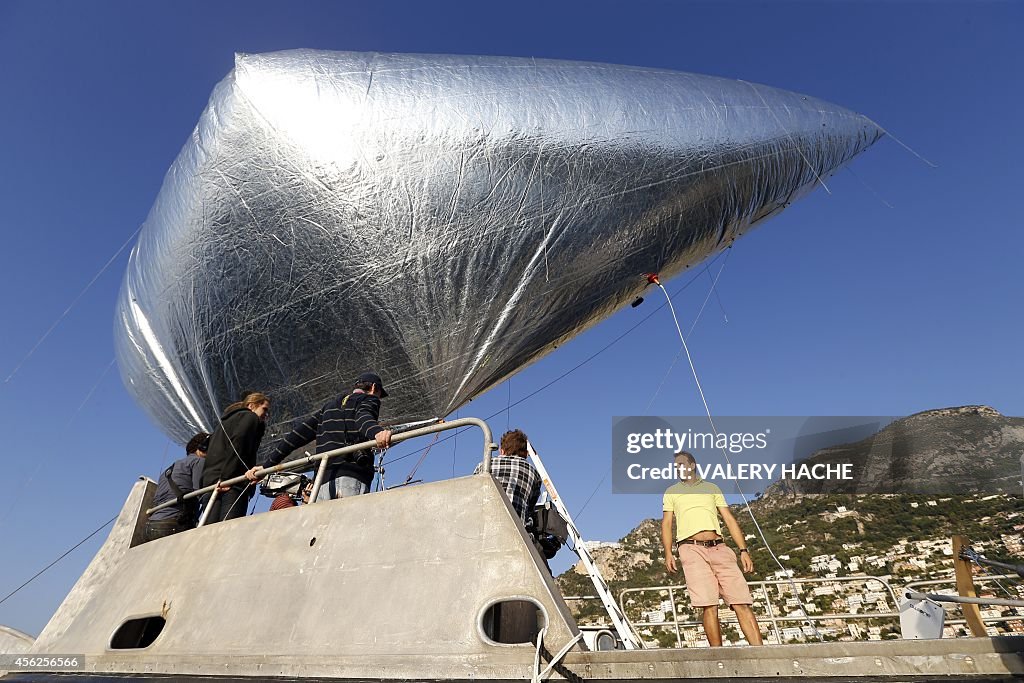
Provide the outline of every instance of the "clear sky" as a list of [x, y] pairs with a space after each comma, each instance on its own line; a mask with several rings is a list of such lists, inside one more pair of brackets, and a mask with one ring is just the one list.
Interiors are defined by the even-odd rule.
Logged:
[[[127, 255], [124, 250], [63, 317], [64, 312], [144, 220], [168, 168], [194, 126], [214, 85], [232, 69], [233, 53], [299, 48], [533, 56], [661, 67], [754, 81], [819, 97], [866, 114], [938, 167], [932, 168], [889, 138], [883, 140], [830, 181], [831, 195], [819, 190], [736, 243], [718, 285], [690, 341], [712, 410], [719, 415], [902, 415], [937, 407], [982, 403], [1011, 415], [1024, 415], [1021, 306], [1024, 235], [1018, 210], [1024, 177], [1020, 169], [1024, 7], [1018, 2], [512, 2], [24, 2], [0, 1], [0, 381], [13, 371], [56, 320], [61, 322], [0, 390], [5, 485], [0, 501], [0, 598], [117, 513], [137, 476], [154, 476], [179, 453], [128, 397], [113, 361], [112, 314]], [[657, 496], [612, 495], [608, 479], [611, 416], [632, 414], [699, 415], [703, 410], [686, 365], [678, 363], [652, 402], [680, 346], [664, 309], [627, 337], [549, 388], [490, 420], [495, 432], [519, 425], [534, 439], [570, 509], [577, 512], [596, 489], [579, 522], [586, 538], [613, 540], [661, 509]], [[635, 324], [661, 302], [651, 295], [642, 307], [622, 311], [459, 411], [484, 417], [502, 410], [583, 361]], [[98, 548], [104, 531], [0, 608], [0, 622], [37, 635]], [[476, 432], [434, 447], [417, 476], [430, 480], [470, 472], [482, 449]], [[671, 291], [696, 278], [675, 300], [688, 327], [710, 290], [703, 267], [668, 284]], [[388, 470], [389, 483], [404, 479], [418, 455], [395, 462]]]

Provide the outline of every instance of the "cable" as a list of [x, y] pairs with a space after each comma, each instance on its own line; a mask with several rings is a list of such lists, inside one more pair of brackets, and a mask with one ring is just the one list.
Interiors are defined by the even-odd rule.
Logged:
[[435, 432], [431, 443], [424, 449], [423, 454], [411, 470], [402, 485], [408, 485], [412, 480], [417, 470], [422, 464], [429, 453], [432, 446], [437, 443], [440, 432]]
[[172, 444], [171, 440], [168, 439], [161, 457], [161, 462], [159, 471], [162, 472], [166, 469], [166, 460], [169, 449]]
[[[732, 248], [730, 247], [726, 252], [726, 256], [716, 276], [713, 278], [711, 287], [686, 336], [689, 338], [692, 334], [713, 292], [717, 295], [716, 286], [727, 262]], [[682, 354], [684, 349], [680, 348], [654, 393], [651, 396], [643, 412], [647, 413], [660, 392]], [[727, 323], [728, 319], [719, 299], [719, 306], [721, 307]], [[710, 276], [710, 271], [706, 266], [705, 271]]]
[[[226, 511], [221, 516], [221, 521], [227, 518], [227, 516], [243, 498], [250, 487], [251, 487], [258, 482], [249, 481]], [[246, 502], [243, 506], [243, 511], [247, 508], [248, 500]]]
[[[718, 431], [697, 373], [677, 316], [669, 294], [663, 285], [653, 276], [653, 281], [665, 294], [678, 334], [682, 344], [714, 435], [717, 444], [718, 440]], [[752, 521], [766, 549], [784, 575], [789, 574], [786, 568], [780, 561], [768, 542], [751, 508], [748, 500], [737, 481], [734, 486], [742, 499], [746, 510]], [[805, 616], [808, 613], [794, 581], [789, 577], [793, 596], [798, 600]], [[731, 466], [731, 460], [726, 449], [722, 446], [721, 450], [727, 463]], [[812, 621], [811, 626], [820, 641], [823, 637]]]
[[117, 250], [71, 302], [64, 311], [44, 333], [29, 351], [14, 368], [4, 381], [6, 385], [17, 373], [75, 306], [120, 254], [132, 241], [142, 229], [141, 224]]
[[110, 360], [110, 362], [103, 371], [93, 386], [70, 418], [64, 428], [69, 428], [74, 420], [88, 402], [98, 388], [100, 384], [103, 380], [116, 361], [116, 357]]
[[49, 564], [13, 591], [0, 599], [1, 604], [17, 593], [61, 560], [86, 542], [117, 519], [118, 515], [116, 515], [95, 530], [86, 537]]
[[890, 209], [896, 208], [890, 203], [855, 173], [851, 167], [847, 166], [846, 169], [848, 171], [870, 192], [885, 206]]
[[[726, 256], [716, 276], [713, 277], [711, 287], [702, 304], [687, 335], [688, 338], [693, 332], [712, 294], [716, 292], [716, 286], [728, 261], [732, 247], [726, 250]], [[671, 372], [682, 353], [681, 348], [645, 408], [645, 414], [649, 409]], [[580, 517], [593, 497], [612, 471], [610, 466], [577, 513], [576, 520]], [[708, 264], [703, 271], [711, 277]], [[719, 299], [720, 308], [721, 303]]]
[[[30, 489], [33, 481], [44, 467], [48, 468], [52, 465], [53, 459], [49, 458], [38, 459], [38, 460], [31, 474], [20, 487], [6, 510], [0, 518], [0, 528], [6, 522], [18, 504], [24, 492]], [[116, 359], [112, 359], [80, 404], [63, 428], [64, 432], [68, 430], [76, 417], [88, 402], [114, 364]]]
[[603, 476], [575, 516], [575, 519], [578, 520], [589, 503], [612, 470], [610, 466]]
[[903, 142], [889, 131], [875, 122], [868, 119], [873, 124], [879, 128], [884, 134], [892, 139], [907, 151], [930, 167], [933, 168], [938, 168], [938, 165], [932, 162], [918, 153]]
[[[460, 430], [455, 430], [451, 438], [455, 439], [454, 440], [453, 447], [453, 472], [455, 468], [455, 464], [457, 453], [457, 437]], [[460, 418], [458, 409], [456, 412], [456, 419]]]
[[[999, 567], [1005, 569], [1009, 569], [1021, 576], [1021, 569], [1019, 565], [1014, 565], [988, 559], [985, 555], [979, 553], [971, 547], [966, 547], [961, 550], [961, 557], [968, 560], [981, 569], [984, 573], [980, 574], [979, 578], [986, 578], [990, 579], [1008, 596], [1014, 599], [1021, 597], [1010, 590], [998, 579], [996, 574], [992, 571], [991, 567]], [[1021, 586], [1022, 582], [1009, 576], [1008, 580], [1013, 583], [1015, 587]]]
[[[452, 477], [454, 478], [456, 475], [456, 461], [457, 449], [453, 447], [452, 456]], [[459, 415], [458, 411], [456, 411], [456, 419], [458, 419]]]

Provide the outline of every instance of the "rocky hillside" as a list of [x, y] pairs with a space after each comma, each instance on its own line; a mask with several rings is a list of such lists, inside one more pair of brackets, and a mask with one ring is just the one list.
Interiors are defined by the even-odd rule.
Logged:
[[856, 481], [851, 484], [835, 480], [780, 481], [771, 492], [834, 493], [929, 493], [943, 495], [954, 493], [1021, 493], [1022, 455], [1024, 451], [1024, 418], [1004, 416], [989, 406], [965, 406], [921, 412], [895, 421], [875, 434], [863, 440], [821, 449], [806, 459], [807, 463], [852, 463]]

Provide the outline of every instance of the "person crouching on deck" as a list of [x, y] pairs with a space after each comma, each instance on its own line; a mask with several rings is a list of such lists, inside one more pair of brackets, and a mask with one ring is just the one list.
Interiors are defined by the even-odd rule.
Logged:
[[[724, 521], [739, 550], [739, 561], [745, 573], [753, 572], [753, 564], [745, 544], [744, 535], [726, 503], [721, 488], [698, 477], [694, 455], [681, 451], [675, 455], [675, 462], [679, 470], [680, 480], [666, 491], [663, 502], [662, 541], [665, 553], [665, 567], [671, 574], [677, 571], [676, 552], [683, 571], [692, 606], [702, 609], [702, 621], [709, 644], [714, 647], [723, 645], [718, 610], [720, 596], [733, 609], [747, 642], [752, 645], [762, 645], [761, 633], [752, 609], [752, 597], [746, 581], [737, 564], [737, 556], [724, 542], [719, 515]], [[673, 538], [673, 519], [676, 523], [676, 533]]]

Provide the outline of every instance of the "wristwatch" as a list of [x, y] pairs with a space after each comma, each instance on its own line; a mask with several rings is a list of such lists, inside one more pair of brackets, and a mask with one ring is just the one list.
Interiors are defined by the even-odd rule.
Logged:
[[749, 552], [748, 548], [743, 548], [739, 549], [739, 552], [742, 553], [746, 552], [749, 553]]

